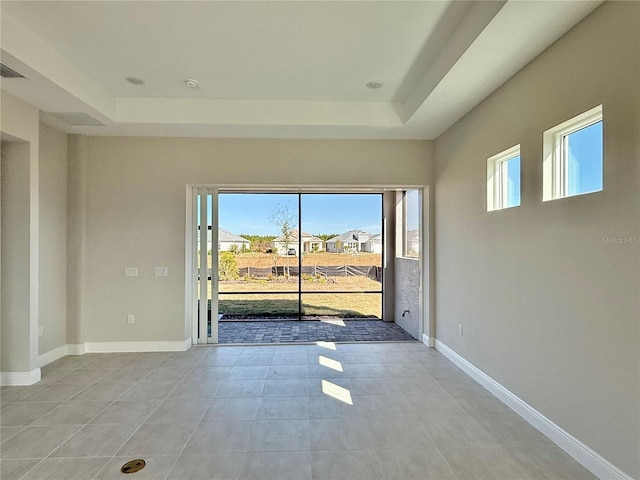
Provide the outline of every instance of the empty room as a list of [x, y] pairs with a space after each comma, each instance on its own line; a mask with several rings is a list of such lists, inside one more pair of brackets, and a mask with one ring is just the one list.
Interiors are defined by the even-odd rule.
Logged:
[[0, 476], [1, 480], [230, 479], [639, 480], [640, 471], [640, 2], [630, 1], [125, 1], [0, 1]]

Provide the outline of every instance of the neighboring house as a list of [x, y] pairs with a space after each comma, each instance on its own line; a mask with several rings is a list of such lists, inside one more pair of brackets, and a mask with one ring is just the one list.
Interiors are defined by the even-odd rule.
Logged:
[[363, 252], [382, 254], [382, 237], [381, 233], [376, 235], [372, 236], [363, 244]]
[[[282, 236], [275, 238], [272, 242], [272, 246], [275, 252], [281, 255], [299, 255], [299, 234], [298, 230], [293, 230], [289, 241], [286, 243]], [[302, 232], [301, 242], [302, 246], [302, 251], [306, 253], [323, 250], [323, 240], [309, 233]]]
[[[250, 249], [250, 241], [238, 235], [232, 233], [219, 227], [218, 232], [218, 251], [230, 251], [235, 248], [237, 251], [248, 250]], [[212, 241], [211, 240], [211, 229], [209, 226], [208, 238], [208, 242]]]
[[406, 244], [407, 254], [411, 256], [418, 256], [420, 250], [419, 246], [420, 242], [419, 231], [417, 230], [407, 230]]
[[364, 251], [363, 248], [364, 244], [368, 241], [371, 236], [369, 233], [363, 230], [351, 230], [330, 239], [326, 243], [326, 251], [333, 253], [340, 253], [345, 252], [352, 253]]

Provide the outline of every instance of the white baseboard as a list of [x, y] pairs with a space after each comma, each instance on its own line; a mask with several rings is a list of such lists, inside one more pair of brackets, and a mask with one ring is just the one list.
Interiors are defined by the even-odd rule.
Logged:
[[435, 339], [435, 348], [481, 385], [527, 421], [595, 475], [604, 480], [633, 480], [632, 478], [603, 457], [550, 420], [472, 364], [440, 341]]
[[423, 333], [422, 338], [422, 343], [423, 343], [427, 346], [432, 348], [435, 346], [434, 339]]
[[38, 366], [42, 367], [68, 354], [67, 351], [68, 345], [63, 345], [58, 347], [43, 354], [39, 355], [38, 360]]
[[41, 372], [39, 367], [29, 372], [4, 372], [0, 373], [0, 386], [25, 386], [32, 385], [40, 381], [41, 377]]
[[82, 355], [86, 353], [86, 344], [82, 343], [83, 344], [67, 344], [66, 347], [66, 355]]
[[183, 341], [152, 341], [130, 342], [88, 342], [84, 344], [86, 353], [111, 353], [134, 352], [172, 352], [187, 351], [191, 346], [191, 337]]

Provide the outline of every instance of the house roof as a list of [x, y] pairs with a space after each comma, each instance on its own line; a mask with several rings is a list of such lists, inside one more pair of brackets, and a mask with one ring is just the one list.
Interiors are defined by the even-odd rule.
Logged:
[[218, 242], [241, 242], [250, 243], [250, 241], [238, 235], [232, 233], [219, 227], [218, 232]]
[[371, 243], [381, 243], [382, 239], [382, 235], [380, 234], [376, 234], [368, 239], [367, 241]]
[[[434, 139], [438, 136], [596, 8], [600, 2], [463, 1], [449, 0], [413, 2], [380, 1], [372, 2], [297, 1], [287, 2], [186, 2], [168, 1], [122, 2], [110, 1], [1, 1], [3, 62], [29, 79], [3, 78], [1, 88], [42, 110], [42, 120], [68, 133], [99, 135], [265, 138], [329, 138]], [[188, 88], [184, 81], [194, 77], [200, 88]], [[133, 76], [145, 83], [133, 84], [125, 79]]]
[[371, 234], [363, 230], [354, 229], [332, 238], [327, 241], [333, 243], [339, 241], [343, 243], [345, 242], [360, 241], [364, 241], [368, 240]]
[[[321, 241], [323, 240], [318, 237], [308, 233], [304, 232], [302, 232], [302, 240], [304, 241], [319, 242], [323, 242]], [[298, 230], [294, 230], [293, 229], [291, 238], [294, 242], [298, 240]], [[279, 236], [272, 241], [274, 242], [280, 242], [284, 241], [282, 236]]]

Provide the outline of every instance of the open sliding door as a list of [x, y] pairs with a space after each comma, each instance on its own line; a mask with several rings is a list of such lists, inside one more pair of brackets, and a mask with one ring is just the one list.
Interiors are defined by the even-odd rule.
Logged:
[[192, 261], [193, 268], [194, 296], [194, 317], [193, 321], [194, 337], [199, 344], [218, 343], [218, 226], [218, 194], [217, 189], [207, 188], [195, 188], [193, 192], [193, 213], [192, 224], [195, 230], [193, 237], [194, 243], [193, 247], [194, 257]]

